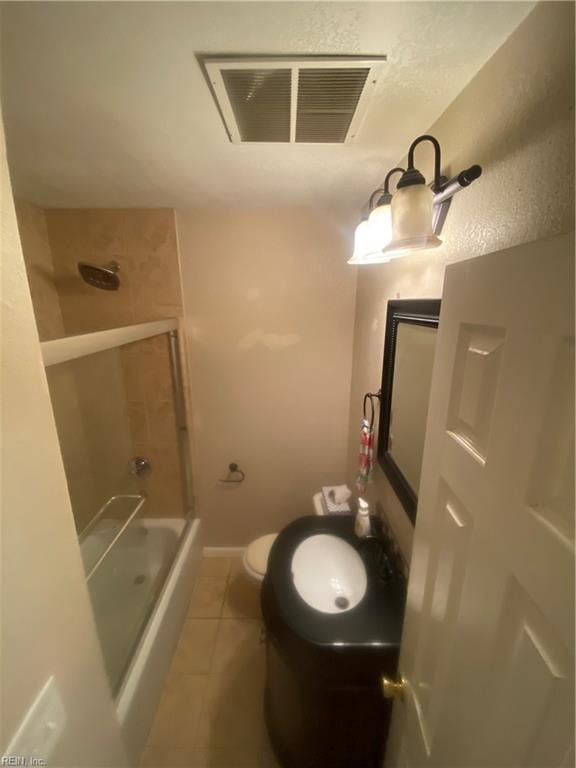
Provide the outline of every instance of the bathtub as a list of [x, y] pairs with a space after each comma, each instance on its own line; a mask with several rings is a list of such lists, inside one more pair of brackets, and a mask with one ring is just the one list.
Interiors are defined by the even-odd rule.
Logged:
[[[105, 663], [116, 702], [116, 709], [127, 751], [133, 765], [137, 765], [148, 734], [186, 613], [195, 574], [201, 558], [200, 520], [186, 521], [182, 519], [150, 519], [142, 518], [132, 523], [119, 539], [88, 584], [96, 623]], [[81, 544], [83, 556], [89, 560], [98, 549], [113, 536], [116, 521], [101, 520]]]

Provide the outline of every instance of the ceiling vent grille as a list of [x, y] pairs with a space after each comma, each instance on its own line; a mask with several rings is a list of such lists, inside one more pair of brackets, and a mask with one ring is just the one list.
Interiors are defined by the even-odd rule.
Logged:
[[373, 59], [351, 57], [298, 59], [274, 58], [242, 59], [223, 57], [205, 57], [202, 61], [230, 139], [233, 143], [270, 142], [299, 143], [345, 143], [354, 139], [382, 72], [384, 57]]
[[242, 142], [288, 142], [290, 137], [291, 73], [289, 69], [256, 69], [244, 70], [224, 69], [222, 75], [227, 95], [234, 115], [236, 124]]
[[296, 127], [296, 142], [324, 142], [331, 143], [344, 142], [362, 94], [370, 69], [363, 67], [354, 69], [304, 69], [299, 73]]

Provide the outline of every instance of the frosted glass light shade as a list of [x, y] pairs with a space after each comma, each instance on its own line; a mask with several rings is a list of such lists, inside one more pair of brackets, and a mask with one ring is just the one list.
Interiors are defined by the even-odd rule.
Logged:
[[392, 213], [393, 239], [384, 249], [384, 253], [392, 258], [400, 257], [411, 251], [434, 248], [440, 246], [442, 241], [433, 233], [432, 213], [433, 199], [433, 191], [423, 183], [398, 188], [392, 199]]
[[354, 238], [354, 248], [352, 257], [348, 260], [347, 264], [354, 264], [361, 263], [368, 250], [369, 244], [369, 227], [368, 220], [362, 220], [356, 228]]
[[369, 218], [369, 223], [372, 230], [373, 240], [373, 244], [380, 250], [387, 246], [392, 239], [393, 230], [392, 229], [392, 210], [390, 202], [378, 206], [371, 211]]
[[385, 263], [390, 261], [390, 256], [385, 256], [382, 252], [382, 248], [379, 244], [379, 231], [373, 227], [371, 220], [363, 220], [357, 227], [355, 231], [354, 246], [353, 256], [348, 260], [347, 264], [358, 265]]

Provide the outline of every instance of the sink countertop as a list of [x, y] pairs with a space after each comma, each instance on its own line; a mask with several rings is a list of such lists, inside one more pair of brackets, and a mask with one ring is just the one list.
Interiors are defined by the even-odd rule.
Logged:
[[[359, 539], [354, 533], [354, 516], [328, 516], [304, 516], [294, 521], [281, 531], [272, 548], [262, 589], [262, 607], [267, 624], [271, 621], [276, 631], [279, 624], [294, 638], [322, 649], [344, 649], [380, 654], [384, 651], [397, 652], [400, 645], [406, 590], [404, 577], [400, 575], [386, 582], [379, 574], [375, 564], [370, 557], [371, 548], [376, 544], [374, 539]], [[299, 595], [294, 584], [291, 572], [292, 557], [299, 544], [307, 537], [323, 533], [338, 536], [348, 542], [360, 555], [365, 565], [368, 583], [366, 593], [357, 606], [341, 613], [323, 613], [309, 606]], [[378, 525], [378, 518], [371, 518], [374, 526]]]

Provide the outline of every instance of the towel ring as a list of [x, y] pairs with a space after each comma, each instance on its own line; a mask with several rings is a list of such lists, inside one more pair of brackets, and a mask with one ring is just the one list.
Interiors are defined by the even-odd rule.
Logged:
[[[373, 398], [380, 400], [381, 396], [381, 390], [377, 393], [371, 393], [369, 392], [364, 395], [363, 404], [363, 416], [364, 420], [369, 422], [370, 428], [372, 430], [374, 426], [375, 416], [375, 409], [374, 402]], [[370, 404], [370, 417], [368, 420], [366, 413], [366, 406], [368, 401]]]

